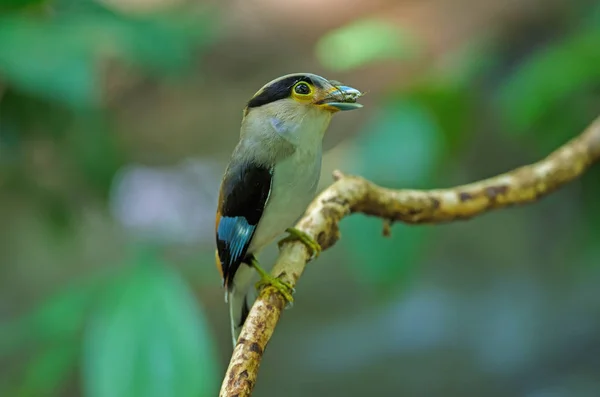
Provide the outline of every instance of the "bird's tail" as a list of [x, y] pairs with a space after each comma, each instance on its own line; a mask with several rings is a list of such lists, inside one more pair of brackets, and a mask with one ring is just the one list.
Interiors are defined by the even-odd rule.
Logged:
[[252, 288], [252, 270], [249, 266], [242, 264], [236, 273], [234, 284], [228, 293], [227, 299], [229, 304], [230, 313], [231, 329], [233, 346], [235, 347], [243, 326], [249, 313], [250, 308], [253, 302], [256, 297], [254, 293], [254, 288]]

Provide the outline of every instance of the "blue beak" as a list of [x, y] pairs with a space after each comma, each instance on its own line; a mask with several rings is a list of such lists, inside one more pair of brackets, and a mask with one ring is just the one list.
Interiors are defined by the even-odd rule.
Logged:
[[359, 90], [348, 86], [340, 85], [335, 85], [329, 92], [326, 97], [322, 102], [323, 106], [331, 107], [341, 111], [351, 110], [360, 108], [364, 105], [355, 102], [355, 101], [363, 95]]

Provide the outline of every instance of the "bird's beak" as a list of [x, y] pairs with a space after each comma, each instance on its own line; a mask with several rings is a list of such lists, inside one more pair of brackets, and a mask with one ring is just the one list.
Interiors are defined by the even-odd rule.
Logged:
[[363, 105], [355, 102], [364, 94], [358, 90], [349, 86], [339, 85], [334, 85], [317, 104], [325, 109], [332, 111], [341, 111], [357, 109], [362, 107]]

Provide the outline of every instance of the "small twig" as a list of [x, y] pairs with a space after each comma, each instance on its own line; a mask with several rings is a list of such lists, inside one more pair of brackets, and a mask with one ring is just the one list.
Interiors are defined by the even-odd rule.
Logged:
[[391, 235], [391, 233], [392, 221], [388, 219], [384, 219], [383, 222], [383, 228], [382, 233], [384, 237], [390, 237]]
[[[338, 224], [343, 217], [355, 212], [359, 212], [392, 221], [400, 221], [411, 224], [439, 223], [470, 218], [492, 210], [535, 201], [578, 177], [595, 162], [600, 159], [600, 117], [580, 135], [561, 147], [541, 161], [486, 180], [452, 188], [425, 191], [415, 190], [394, 190], [383, 188], [357, 176], [346, 176], [339, 172], [334, 173], [335, 182], [314, 200], [296, 227], [315, 239], [324, 250], [332, 246], [339, 238]], [[250, 395], [255, 384], [261, 359], [284, 308], [284, 299], [274, 288], [265, 288], [260, 294], [249, 314], [233, 353], [220, 393], [221, 397], [244, 397]], [[272, 274], [295, 286], [311, 256], [306, 247], [300, 242], [291, 242], [283, 245]]]

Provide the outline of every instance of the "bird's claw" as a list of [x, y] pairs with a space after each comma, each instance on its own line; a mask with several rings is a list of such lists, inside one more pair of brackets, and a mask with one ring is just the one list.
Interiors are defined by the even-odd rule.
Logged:
[[293, 228], [289, 228], [285, 231], [290, 234], [283, 239], [278, 242], [279, 249], [284, 243], [298, 240], [302, 242], [310, 250], [311, 260], [319, 256], [322, 249], [320, 245], [312, 238], [307, 234], [299, 229]]
[[264, 288], [271, 287], [275, 289], [285, 298], [286, 302], [286, 308], [292, 307], [294, 302], [293, 293], [295, 293], [295, 289], [288, 283], [276, 277], [267, 274], [266, 277], [261, 275], [261, 280], [258, 281], [255, 286], [259, 291]]
[[255, 284], [256, 289], [259, 291], [264, 288], [268, 287], [272, 287], [278, 291], [286, 300], [286, 308], [290, 308], [293, 304], [294, 301], [293, 294], [295, 290], [292, 285], [278, 278], [271, 275], [267, 272], [261, 268], [256, 259], [255, 258], [251, 260], [251, 264], [259, 274], [261, 279]]

